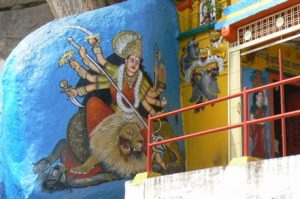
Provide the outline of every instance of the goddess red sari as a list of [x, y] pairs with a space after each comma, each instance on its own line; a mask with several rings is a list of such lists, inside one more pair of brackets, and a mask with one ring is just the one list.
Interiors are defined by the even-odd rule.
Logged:
[[[86, 123], [87, 131], [89, 138], [94, 128], [106, 118], [117, 111], [118, 107], [116, 98], [117, 94], [117, 90], [111, 85], [110, 90], [112, 97], [112, 102], [110, 106], [98, 97], [91, 97], [88, 101], [86, 107]], [[78, 162], [72, 153], [70, 147], [66, 147], [66, 149], [62, 152], [61, 156], [61, 160], [64, 165], [69, 169], [80, 165], [82, 163]], [[68, 174], [79, 178], [83, 178], [92, 176], [103, 171], [99, 165], [92, 169], [89, 173], [85, 174], [78, 174], [70, 172]], [[122, 90], [123, 93], [132, 104], [134, 104], [134, 87], [130, 88], [127, 84], [124, 84]], [[141, 133], [145, 141], [147, 137], [147, 131], [145, 127], [141, 132]], [[123, 104], [127, 105], [125, 101], [123, 100]]]
[[[250, 128], [250, 133], [249, 135], [251, 140], [250, 149], [250, 155], [255, 157], [264, 158], [268, 158], [267, 144], [266, 135], [266, 126], [267, 125], [258, 123], [259, 124], [251, 125]], [[260, 107], [258, 107], [255, 103], [251, 108], [251, 114], [253, 114], [255, 119], [257, 119], [262, 118], [266, 116], [266, 106], [264, 105]]]

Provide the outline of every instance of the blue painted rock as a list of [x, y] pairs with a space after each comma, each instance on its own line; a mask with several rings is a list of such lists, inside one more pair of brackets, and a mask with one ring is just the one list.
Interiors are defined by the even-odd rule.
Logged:
[[[143, 58], [144, 71], [153, 81], [154, 71], [153, 73], [154, 45], [158, 46], [163, 57], [168, 75], [166, 86], [170, 88], [164, 95], [169, 99], [173, 99], [168, 104], [174, 109], [179, 107], [179, 71], [177, 65], [177, 51], [178, 47], [176, 37], [178, 29], [176, 10], [171, 0], [160, 1], [156, 0], [129, 0], [129, 1], [86, 13], [57, 20], [47, 24], [29, 35], [17, 46], [8, 58], [4, 66], [4, 70], [1, 77], [1, 99], [2, 111], [0, 116], [1, 120], [1, 136], [0, 194], [1, 198], [124, 198], [124, 179], [82, 188], [74, 188], [74, 186], [66, 186], [64, 191], [49, 193], [41, 188], [44, 179], [48, 176], [50, 171], [67, 172], [60, 166], [62, 154], [55, 151], [57, 157], [48, 156], [56, 146], [61, 147], [63, 143], [71, 144], [68, 131], [85, 131], [85, 123], [70, 127], [74, 121], [79, 123], [85, 115], [84, 109], [74, 105], [70, 102], [85, 104], [84, 98], [78, 98], [76, 102], [72, 96], [60, 91], [67, 88], [72, 88], [86, 84], [71, 67], [68, 63], [62, 66], [62, 62], [70, 57], [82, 65], [84, 65], [77, 49], [68, 42], [67, 38], [72, 38], [78, 45], [86, 47], [88, 54], [95, 59], [91, 46], [86, 39], [90, 32], [97, 35], [101, 38], [100, 44], [106, 59], [118, 65], [124, 61], [115, 54], [112, 44], [113, 38], [121, 32], [127, 30], [134, 31], [142, 36]], [[76, 160], [83, 163], [89, 155], [88, 144], [74, 154]], [[109, 104], [112, 98], [104, 92], [99, 95]], [[89, 136], [81, 137], [79, 133], [75, 139], [87, 140]], [[97, 170], [92, 176], [101, 170]], [[74, 26], [83, 28], [74, 28]], [[61, 82], [66, 84], [60, 85]]]

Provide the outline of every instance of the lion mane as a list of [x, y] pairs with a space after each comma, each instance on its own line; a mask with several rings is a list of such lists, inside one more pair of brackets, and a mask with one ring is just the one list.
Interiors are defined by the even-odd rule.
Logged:
[[96, 126], [96, 128], [92, 131], [90, 143], [91, 152], [97, 160], [101, 163], [105, 165], [105, 169], [109, 171], [117, 174], [123, 177], [127, 177], [134, 174], [146, 171], [146, 155], [141, 151], [139, 155], [131, 154], [125, 158], [124, 155], [119, 148], [119, 139], [121, 128], [126, 125], [131, 124], [135, 125], [139, 128], [139, 132], [144, 128], [138, 118], [134, 115], [132, 120], [126, 120], [123, 112], [119, 112], [111, 115], [106, 118]]

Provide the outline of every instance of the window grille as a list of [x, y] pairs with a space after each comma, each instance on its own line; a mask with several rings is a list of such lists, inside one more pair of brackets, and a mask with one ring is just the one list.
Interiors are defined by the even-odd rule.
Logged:
[[300, 3], [294, 6], [278, 12], [263, 18], [255, 21], [251, 23], [238, 28], [237, 33], [237, 37], [238, 37], [236, 42], [230, 44], [230, 48], [237, 47], [242, 45], [245, 46], [249, 46], [253, 44], [275, 38], [288, 33], [297, 30], [295, 26], [299, 26], [298, 29], [300, 28]]

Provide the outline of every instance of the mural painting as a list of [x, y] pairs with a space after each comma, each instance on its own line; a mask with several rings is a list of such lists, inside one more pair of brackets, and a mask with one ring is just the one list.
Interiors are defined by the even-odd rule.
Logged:
[[207, 24], [214, 22], [221, 17], [223, 8], [222, 4], [219, 1], [215, 0], [202, 0], [199, 7], [200, 21], [200, 25]]
[[[196, 104], [204, 102], [207, 100], [212, 100], [217, 98], [220, 91], [218, 83], [218, 77], [223, 70], [226, 63], [226, 47], [223, 41], [222, 37], [220, 33], [216, 31], [212, 31], [209, 35], [209, 45], [205, 47], [200, 47], [201, 43], [194, 38], [188, 41], [187, 45], [182, 48], [183, 53], [180, 59], [181, 70], [184, 77], [185, 83], [191, 83], [192, 87], [192, 95], [189, 101]], [[201, 110], [205, 110], [205, 107], [202, 107]], [[199, 109], [194, 112], [199, 112]]]
[[[177, 13], [173, 1], [146, 0], [142, 3], [138, 0], [129, 0], [122, 3], [80, 14], [58, 19], [46, 24], [23, 39], [9, 56], [3, 68], [3, 72], [0, 77], [1, 111], [0, 117], [1, 125], [1, 171], [0, 176], [7, 198], [124, 198], [125, 190], [124, 182], [137, 174], [146, 170], [146, 120], [149, 114], [153, 115], [180, 108], [179, 91], [179, 71], [177, 65], [178, 44], [176, 38], [178, 31]], [[184, 161], [180, 153], [184, 153], [183, 143], [172, 143], [153, 148], [152, 171], [166, 174], [184, 170]], [[168, 139], [182, 134], [181, 118], [171, 116], [154, 122], [153, 140]]]
[[[258, 123], [260, 124], [251, 125], [249, 128], [249, 154], [252, 156], [262, 158], [269, 158], [271, 153], [270, 134], [270, 128], [269, 123]], [[249, 108], [250, 115], [249, 119], [252, 120], [261, 118], [266, 117], [269, 113], [269, 109], [268, 94], [266, 90], [261, 90], [263, 91], [256, 92], [250, 95], [250, 110]], [[243, 80], [243, 85], [249, 88], [253, 88], [261, 86], [267, 84], [268, 80], [266, 76], [267, 74], [259, 70], [247, 69], [244, 68], [243, 72], [243, 76], [247, 78], [248, 76], [248, 80]]]
[[[92, 49], [93, 55], [89, 54], [87, 48], [82, 46], [71, 37], [66, 40], [79, 51], [66, 51], [59, 60], [60, 67], [69, 67], [75, 71], [81, 79], [75, 87], [69, 86], [67, 80], [60, 81], [61, 93], [66, 93], [70, 102], [80, 108], [69, 121], [66, 138], [62, 139], [58, 142], [49, 156], [42, 158], [35, 163], [33, 169], [36, 174], [43, 176], [42, 185], [44, 190], [51, 192], [64, 189], [68, 187], [83, 187], [128, 177], [132, 177], [136, 174], [145, 171], [146, 162], [145, 161], [147, 130], [146, 118], [148, 114], [156, 115], [162, 112], [167, 103], [167, 99], [159, 96], [166, 90], [166, 72], [164, 62], [158, 46], [154, 43], [154, 82], [143, 72], [142, 59], [143, 54], [142, 37], [139, 33], [132, 31], [122, 31], [112, 39], [112, 43], [115, 57], [110, 60], [104, 56], [101, 46], [101, 37], [80, 26], [70, 26], [66, 28], [76, 29], [87, 34], [86, 39]], [[176, 145], [161, 145], [153, 148], [153, 170], [164, 174], [183, 171], [183, 163]], [[153, 141], [157, 141], [172, 136], [172, 129], [167, 120], [163, 121], [159, 120], [154, 123]], [[79, 53], [82, 63], [72, 57], [75, 53]], [[52, 166], [59, 158], [61, 163]], [[79, 102], [78, 97], [84, 98], [83, 103]]]

